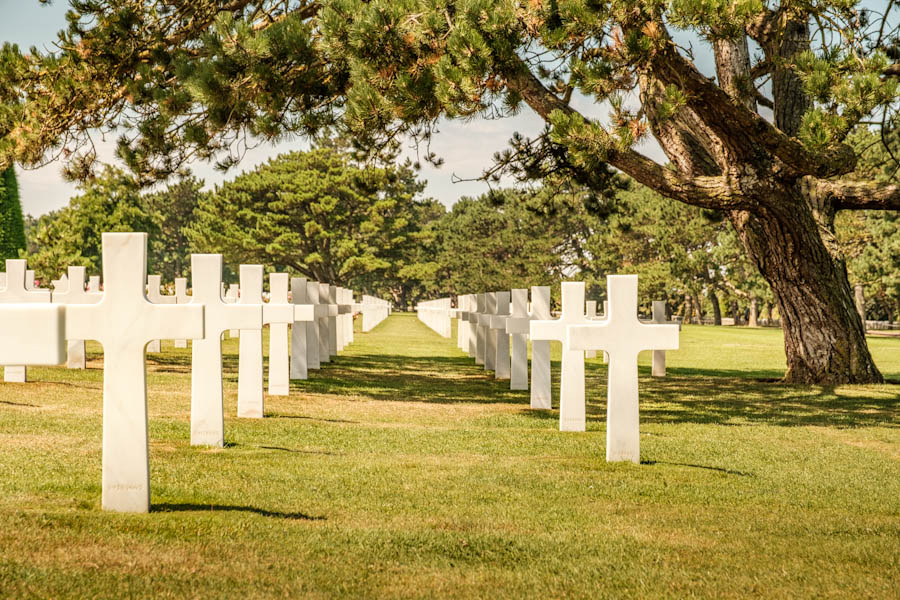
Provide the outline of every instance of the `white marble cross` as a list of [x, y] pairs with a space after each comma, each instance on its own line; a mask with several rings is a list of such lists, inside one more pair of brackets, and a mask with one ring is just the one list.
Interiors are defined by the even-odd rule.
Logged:
[[307, 365], [308, 369], [321, 369], [320, 346], [321, 329], [320, 331], [321, 317], [327, 317], [328, 307], [320, 303], [320, 290], [319, 283], [314, 281], [307, 281], [307, 293], [306, 297], [307, 303], [313, 306], [315, 319], [307, 324]]
[[222, 333], [231, 328], [250, 330], [262, 330], [262, 305], [241, 305], [225, 302], [221, 296], [222, 254], [191, 254], [192, 289], [191, 305], [204, 305], [205, 318], [204, 337], [193, 342], [191, 349], [192, 362], [191, 385], [191, 445], [224, 446], [224, 419], [222, 363]]
[[582, 351], [588, 349], [601, 349], [607, 351], [610, 357], [608, 381], [607, 418], [607, 448], [606, 457], [609, 462], [628, 461], [640, 463], [638, 370], [637, 366], [638, 354], [643, 350], [678, 349], [678, 325], [643, 324], [637, 318], [638, 280], [637, 275], [616, 275], [607, 277], [607, 292], [609, 300], [609, 312], [606, 320], [588, 324], [570, 325], [565, 346], [568, 351]]
[[[34, 289], [32, 285], [28, 284], [29, 279], [26, 266], [26, 261], [21, 259], [7, 259], [6, 264], [6, 287], [0, 291], [0, 304], [49, 304], [51, 300], [51, 291], [44, 289]], [[15, 365], [9, 365], [4, 368], [4, 381], [11, 382], [27, 382], [27, 367], [23, 365], [28, 361], [24, 361]], [[30, 280], [33, 285], [34, 278], [33, 271]]]
[[357, 294], [355, 291], [348, 289], [346, 300], [350, 305], [350, 312], [347, 316], [349, 326], [347, 342], [348, 344], [352, 344], [355, 339], [355, 315], [359, 313], [356, 301]]
[[[52, 294], [52, 302], [56, 304], [93, 304], [99, 302], [102, 298], [102, 293], [85, 291], [85, 282], [86, 268], [79, 266], [69, 266], [67, 275], [64, 275], [66, 285], [55, 288]], [[68, 339], [66, 367], [74, 369], [86, 369], [85, 340]]]
[[[225, 302], [232, 304], [237, 303], [239, 296], [239, 285], [230, 283], [224, 296]], [[228, 333], [229, 337], [233, 339], [239, 337], [239, 329], [229, 329]]]
[[496, 367], [497, 337], [496, 330], [491, 329], [491, 319], [497, 312], [497, 297], [496, 292], [489, 292], [485, 294], [485, 312], [482, 319], [483, 325], [485, 329], [485, 345], [484, 364], [485, 370], [494, 371]]
[[464, 328], [466, 332], [467, 345], [464, 349], [467, 353], [468, 357], [475, 358], [477, 349], [477, 296], [474, 294], [469, 294], [466, 296], [467, 300]]
[[93, 339], [102, 343], [104, 354], [102, 487], [102, 505], [104, 509], [125, 512], [148, 512], [150, 503], [147, 405], [145, 361], [145, 349], [150, 339], [203, 338], [204, 313], [203, 306], [167, 306], [151, 304], [146, 298], [145, 287], [147, 233], [102, 233], [102, 260], [105, 286], [102, 300], [94, 305], [67, 305], [66, 336], [70, 339]]
[[[268, 394], [273, 395], [289, 395], [290, 387], [289, 370], [290, 366], [289, 349], [289, 324], [294, 324], [294, 319], [287, 321], [268, 321], [269, 329]], [[271, 273], [269, 277], [270, 285], [270, 299], [267, 305], [270, 314], [278, 304], [290, 307], [290, 315], [293, 315], [293, 304], [289, 302], [289, 273]]]
[[336, 286], [335, 297], [335, 302], [338, 306], [337, 325], [337, 330], [336, 349], [337, 353], [343, 352], [347, 345], [348, 333], [348, 329], [347, 316], [351, 314], [352, 309], [346, 298], [347, 289], [340, 286]]
[[528, 298], [528, 289], [513, 289], [511, 293], [512, 309], [511, 315], [506, 320], [506, 331], [511, 337], [511, 361], [510, 390], [528, 390], [528, 362], [527, 339], [530, 328], [530, 317], [527, 310]]
[[[597, 316], [597, 301], [586, 301], [586, 317], [591, 320], [596, 320]], [[597, 354], [597, 350], [589, 350], [585, 352], [585, 358], [588, 359], [596, 358]]]
[[[190, 303], [190, 299], [187, 293], [187, 278], [183, 277], [175, 277], [175, 304], [186, 304]], [[187, 340], [183, 339], [176, 339], [174, 342], [174, 348], [187, 348]]]
[[[147, 280], [147, 297], [149, 301], [155, 304], [175, 304], [176, 300], [174, 296], [162, 295], [160, 291], [161, 285], [161, 275], [148, 275]], [[150, 341], [147, 347], [147, 352], [161, 352], [161, 342], [158, 338]], [[89, 291], [93, 290], [90, 284], [89, 286]], [[98, 278], [98, 286], [99, 284], [99, 276]], [[92, 275], [91, 280], [94, 280]]]
[[[333, 327], [331, 321], [331, 303], [329, 297], [329, 292], [330, 286], [326, 283], [319, 282], [319, 303], [327, 308], [327, 312], [321, 310], [316, 314], [319, 327], [318, 335], [319, 341], [319, 359], [320, 363], [325, 363], [330, 362], [331, 355], [330, 350], [330, 329]], [[321, 316], [324, 312], [325, 316]]]
[[466, 296], [461, 294], [457, 296], [457, 308], [454, 313], [457, 319], [457, 348], [465, 352], [467, 347], [466, 330], [463, 324], [465, 320], [467, 307], [466, 304]]
[[25, 279], [24, 283], [25, 289], [31, 291], [39, 288], [35, 288], [35, 271], [30, 269], [26, 269], [25, 275]]
[[334, 307], [329, 309], [329, 329], [328, 348], [330, 356], [336, 356], [338, 351], [338, 342], [340, 321], [339, 317], [339, 309], [337, 295], [337, 287], [334, 285], [328, 285], [328, 298], [329, 304]]
[[340, 317], [343, 321], [342, 330], [343, 333], [339, 349], [342, 350], [353, 341], [353, 292], [346, 288], [341, 287], [338, 291], [340, 304]]
[[[238, 304], [261, 304], [263, 323], [270, 325], [270, 350], [272, 337], [276, 338], [276, 353], [275, 360], [270, 356], [270, 379], [269, 394], [286, 396], [289, 392], [289, 365], [287, 351], [287, 325], [297, 321], [311, 321], [314, 313], [311, 305], [295, 305], [287, 302], [288, 274], [275, 274], [273, 292], [270, 296], [275, 302], [264, 303], [262, 297], [263, 265], [240, 265], [241, 297]], [[239, 348], [238, 416], [246, 418], [260, 418], [264, 416], [262, 332], [253, 330], [241, 330]], [[283, 338], [283, 350], [278, 342]]]
[[[531, 385], [530, 406], [534, 409], [550, 409], [552, 397], [551, 372], [550, 340], [532, 340], [531, 377]], [[530, 320], [547, 320], [551, 319], [550, 304], [551, 291], [549, 286], [531, 286], [531, 301]], [[530, 336], [530, 325], [528, 330]]]
[[[262, 338], [262, 331], [254, 329], [240, 330], [239, 340], [238, 393], [237, 416], [244, 418], [262, 418], [264, 414], [264, 384]], [[263, 281], [264, 269], [262, 265], [240, 265], [239, 271], [240, 283], [240, 296], [237, 305], [263, 306]]]
[[491, 316], [490, 327], [493, 332], [495, 347], [495, 358], [494, 362], [495, 378], [501, 380], [510, 379], [510, 339], [505, 326], [510, 314], [510, 291], [495, 292], [496, 309], [495, 314]]
[[530, 331], [532, 340], [559, 341], [563, 344], [560, 385], [560, 431], [586, 431], [584, 367], [584, 352], [565, 347], [566, 333], [568, 326], [589, 322], [584, 315], [585, 305], [584, 294], [586, 285], [582, 282], [563, 282], [561, 286], [562, 292], [562, 314], [558, 320], [532, 320]]
[[[308, 333], [307, 329], [312, 326], [313, 322], [296, 321], [291, 325], [290, 340], [290, 370], [289, 375], [290, 379], [297, 379], [304, 380], [308, 378], [308, 352], [307, 347]], [[308, 282], [306, 278], [291, 277], [291, 300], [294, 305], [310, 304], [307, 300]]]
[[[656, 377], [666, 377], [666, 357], [665, 350], [652, 350], [651, 376]], [[666, 305], [665, 301], [652, 301], [652, 322], [658, 324], [670, 324], [666, 317]]]
[[486, 313], [487, 298], [485, 293], [480, 293], [476, 295], [476, 309], [473, 315], [476, 333], [476, 352], [475, 361], [477, 365], [485, 365], [486, 343], [486, 334], [485, 323], [488, 322], [489, 317]]

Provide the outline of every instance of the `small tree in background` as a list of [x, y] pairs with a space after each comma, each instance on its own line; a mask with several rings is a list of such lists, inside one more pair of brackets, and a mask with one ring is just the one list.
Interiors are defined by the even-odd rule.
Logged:
[[9, 166], [0, 177], [0, 260], [11, 258], [17, 258], [20, 250], [25, 250], [26, 242], [22, 209], [19, 197], [17, 180], [13, 166]]

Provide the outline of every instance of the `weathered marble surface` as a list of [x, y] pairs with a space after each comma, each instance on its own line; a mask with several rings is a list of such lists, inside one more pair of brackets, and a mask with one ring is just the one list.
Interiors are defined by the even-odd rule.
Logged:
[[150, 503], [147, 401], [145, 362], [146, 346], [151, 339], [202, 339], [204, 331], [204, 307], [200, 305], [160, 305], [149, 302], [146, 296], [147, 233], [104, 233], [102, 253], [104, 286], [103, 297], [99, 303], [70, 305], [66, 307], [66, 337], [70, 339], [95, 339], [104, 347], [102, 487], [102, 505], [104, 509], [125, 512], [148, 512]]
[[569, 351], [583, 351], [589, 349], [605, 350], [609, 356], [607, 428], [607, 461], [613, 462], [620, 461], [640, 462], [639, 401], [637, 359], [640, 352], [646, 350], [678, 349], [679, 330], [677, 325], [648, 324], [640, 322], [637, 317], [638, 297], [638, 277], [634, 275], [607, 276], [607, 292], [609, 300], [609, 311], [607, 319], [588, 324], [572, 325], [568, 328], [565, 348]]

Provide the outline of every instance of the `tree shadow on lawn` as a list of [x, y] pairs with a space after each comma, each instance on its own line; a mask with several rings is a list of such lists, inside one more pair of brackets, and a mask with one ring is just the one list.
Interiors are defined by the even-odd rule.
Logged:
[[292, 520], [321, 521], [326, 520], [328, 517], [311, 515], [301, 512], [287, 512], [275, 511], [249, 506], [190, 503], [158, 503], [151, 506], [151, 512], [244, 512], [256, 514], [267, 517]]
[[491, 372], [486, 371], [467, 357], [414, 357], [390, 355], [357, 355], [350, 357], [339, 357], [323, 365], [321, 369], [309, 372], [309, 380], [291, 381], [292, 389], [302, 393], [313, 393], [362, 396], [381, 401], [414, 401], [430, 403], [480, 403], [487, 404], [528, 402], [528, 392], [510, 392], [508, 380], [496, 380]]
[[[666, 378], [650, 378], [649, 369], [641, 368], [640, 423], [686, 423], [732, 425], [763, 424], [781, 426], [822, 426], [844, 428], [879, 426], [900, 428], [900, 397], [887, 386], [824, 386], [792, 385], [755, 380], [737, 376], [714, 376], [697, 374], [683, 375], [684, 370], [670, 371]], [[586, 369], [587, 414], [591, 421], [606, 421], [606, 370]]]
[[[690, 423], [734, 425], [753, 423], [786, 426], [820, 426], [843, 427], [879, 426], [900, 427], [900, 400], [889, 388], [882, 391], [878, 387], [850, 386], [846, 387], [789, 385], [776, 382], [783, 374], [774, 370], [744, 371], [721, 371], [685, 368], [670, 369], [667, 378], [650, 378], [650, 367], [641, 367], [641, 422], [646, 423]], [[337, 357], [318, 371], [311, 371], [309, 380], [291, 383], [298, 392], [362, 396], [381, 401], [415, 401], [431, 403], [529, 404], [529, 392], [509, 391], [508, 382], [497, 380], [469, 357], [411, 357], [378, 354]], [[607, 365], [588, 361], [586, 368], [587, 419], [605, 423]], [[535, 419], [558, 420], [558, 412], [525, 409], [521, 412]], [[559, 360], [552, 364], [554, 400], [559, 398]]]
[[[879, 386], [809, 386], [778, 383], [783, 371], [762, 369], [753, 371], [719, 370], [682, 367], [669, 368], [667, 378], [649, 378], [649, 367], [639, 367], [641, 381], [641, 423], [688, 423], [734, 425], [753, 423], [786, 426], [809, 426], [852, 427], [875, 426], [900, 427], [900, 398], [889, 387], [880, 392]], [[310, 370], [308, 380], [291, 380], [291, 392], [359, 396], [379, 401], [436, 403], [529, 404], [529, 392], [509, 391], [508, 381], [498, 380], [467, 356], [427, 357], [381, 354], [338, 355], [318, 370]], [[605, 423], [607, 366], [594, 359], [585, 364], [588, 420]], [[190, 356], [185, 354], [153, 354], [150, 362], [165, 365], [190, 366]], [[236, 380], [238, 354], [225, 354], [223, 358], [226, 381]], [[558, 412], [526, 409], [521, 413], [535, 419], [558, 420]], [[553, 399], [558, 403], [560, 362], [553, 361]]]

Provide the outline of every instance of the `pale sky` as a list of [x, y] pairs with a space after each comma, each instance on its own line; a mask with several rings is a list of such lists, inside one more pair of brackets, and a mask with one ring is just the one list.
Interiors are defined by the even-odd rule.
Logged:
[[[494, 153], [505, 148], [507, 141], [516, 130], [530, 137], [541, 131], [543, 124], [539, 118], [527, 108], [514, 118], [490, 121], [479, 119], [472, 122], [446, 122], [441, 125], [439, 134], [432, 141], [431, 150], [444, 159], [444, 165], [438, 169], [423, 162], [418, 178], [427, 180], [426, 194], [439, 200], [449, 208], [459, 197], [477, 195], [487, 190], [487, 185], [481, 182], [452, 183], [453, 174], [466, 179], [477, 177], [491, 162]], [[51, 6], [41, 5], [35, 0], [0, 0], [0, 41], [16, 42], [23, 51], [33, 45], [47, 49], [56, 38], [56, 32], [65, 27], [64, 15], [69, 3], [64, 0], [56, 0]], [[32, 171], [18, 168], [21, 200], [24, 212], [36, 216], [66, 205], [76, 192], [75, 185], [65, 181], [61, 175], [61, 163], [56, 162]], [[309, 147], [303, 139], [271, 145], [262, 145], [250, 151], [236, 168], [224, 174], [216, 170], [209, 163], [195, 162], [188, 166], [211, 187], [255, 166], [280, 153]], [[607, 111], [592, 104], [587, 99], [577, 99], [574, 105], [588, 116], [604, 118]], [[98, 144], [101, 161], [113, 162], [114, 138]], [[636, 148], [659, 161], [666, 160], [655, 142], [649, 142]], [[406, 154], [414, 158], [414, 151], [410, 148]]]

